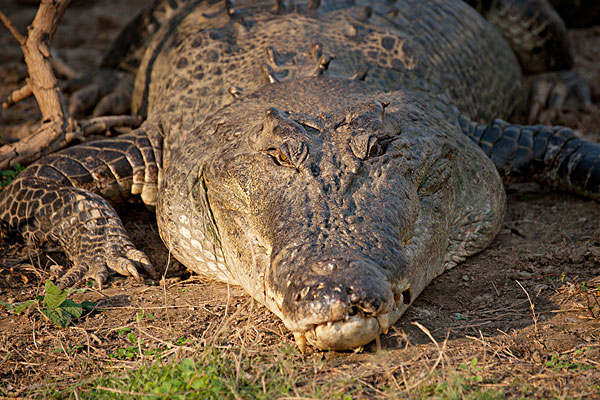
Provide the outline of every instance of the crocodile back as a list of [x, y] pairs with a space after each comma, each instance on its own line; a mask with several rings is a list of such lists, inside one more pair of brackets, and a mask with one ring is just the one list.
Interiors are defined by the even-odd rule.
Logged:
[[[365, 83], [382, 91], [409, 90], [430, 97], [432, 93], [450, 100], [458, 110], [476, 120], [487, 121], [494, 117], [506, 117], [513, 111], [520, 94], [521, 73], [517, 60], [507, 44], [491, 25], [464, 2], [457, 0], [405, 0], [393, 2], [356, 1], [351, 7], [346, 0], [324, 1], [318, 9], [312, 9], [310, 4], [290, 6], [285, 9], [274, 9], [274, 1], [253, 2], [241, 0], [233, 12], [228, 12], [225, 2], [207, 1], [191, 2], [172, 17], [155, 36], [146, 53], [137, 77], [132, 109], [147, 115], [161, 115], [168, 135], [172, 132], [190, 131], [212, 113], [235, 100], [228, 89], [250, 94], [269, 82], [322, 73], [335, 77], [347, 78], [366, 73]], [[323, 68], [318, 65], [326, 57], [335, 58]]]

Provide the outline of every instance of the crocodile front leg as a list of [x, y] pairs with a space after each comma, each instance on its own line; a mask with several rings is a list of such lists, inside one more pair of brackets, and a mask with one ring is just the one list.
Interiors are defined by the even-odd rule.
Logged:
[[132, 244], [122, 223], [111, 203], [117, 204], [136, 194], [140, 194], [145, 203], [151, 206], [156, 205], [158, 180], [161, 166], [161, 154], [162, 140], [157, 127], [147, 122], [140, 128], [128, 134], [113, 138], [92, 142], [69, 148], [49, 156], [28, 167], [19, 177], [0, 193], [0, 221], [8, 230], [21, 233], [25, 238], [42, 242], [57, 242], [63, 249], [73, 265], [57, 282], [60, 287], [70, 286], [85, 277], [93, 277], [100, 286], [105, 282], [111, 272], [132, 276], [139, 280], [139, 268], [154, 276], [154, 269], [148, 258]]

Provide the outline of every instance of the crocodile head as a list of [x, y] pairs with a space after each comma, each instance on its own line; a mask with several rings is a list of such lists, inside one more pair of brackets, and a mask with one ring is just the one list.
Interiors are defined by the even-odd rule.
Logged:
[[[302, 82], [274, 84], [226, 107], [205, 122], [211, 127], [212, 147], [218, 149], [207, 157], [202, 170], [203, 183], [222, 247], [231, 272], [242, 286], [279, 316], [295, 336], [300, 348], [307, 342], [323, 349], [349, 349], [368, 343], [394, 323], [415, 295], [414, 286], [425, 286], [412, 276], [410, 242], [414, 239], [420, 204], [417, 181], [424, 180], [419, 163], [440, 149], [428, 150], [426, 145], [416, 154], [410, 150], [409, 141], [416, 136], [402, 126], [405, 120], [398, 115], [407, 113], [397, 94], [372, 93], [360, 83], [321, 77]], [[436, 249], [430, 256], [440, 265], [443, 252]]]

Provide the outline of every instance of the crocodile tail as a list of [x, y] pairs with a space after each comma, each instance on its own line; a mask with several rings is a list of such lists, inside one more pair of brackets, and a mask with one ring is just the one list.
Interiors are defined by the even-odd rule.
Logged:
[[506, 183], [518, 181], [539, 181], [549, 186], [576, 193], [600, 201], [600, 145], [580, 138], [570, 128], [559, 126], [530, 125], [530, 126], [514, 125], [498, 119], [487, 125], [478, 124], [465, 117], [460, 117], [460, 125], [464, 133], [476, 143], [493, 162]]

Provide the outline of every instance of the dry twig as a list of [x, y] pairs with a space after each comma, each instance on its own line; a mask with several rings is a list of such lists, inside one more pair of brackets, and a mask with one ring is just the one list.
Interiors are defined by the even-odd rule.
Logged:
[[19, 102], [31, 96], [33, 93], [31, 86], [29, 84], [25, 84], [24, 86], [14, 91], [8, 96], [6, 101], [2, 104], [2, 108], [6, 109]]
[[441, 347], [438, 343], [433, 337], [428, 329], [415, 320], [412, 324], [416, 326], [428, 336], [428, 337], [434, 344], [437, 348], [439, 353], [438, 357], [432, 367], [426, 375], [426, 376], [417, 382], [406, 388], [408, 392], [417, 387], [429, 377], [434, 371], [445, 356], [445, 352], [447, 344], [449, 337], [449, 332]]
[[516, 282], [526, 294], [530, 307], [534, 324], [534, 331], [536, 335], [538, 331], [537, 326], [537, 321], [538, 317], [535, 312], [535, 306], [531, 299], [529, 294], [525, 289], [522, 284], [518, 281], [516, 281]]
[[26, 38], [19, 33], [13, 25], [11, 21], [7, 18], [5, 14], [0, 11], [0, 19], [13, 35], [18, 42], [23, 46], [25, 44]]

